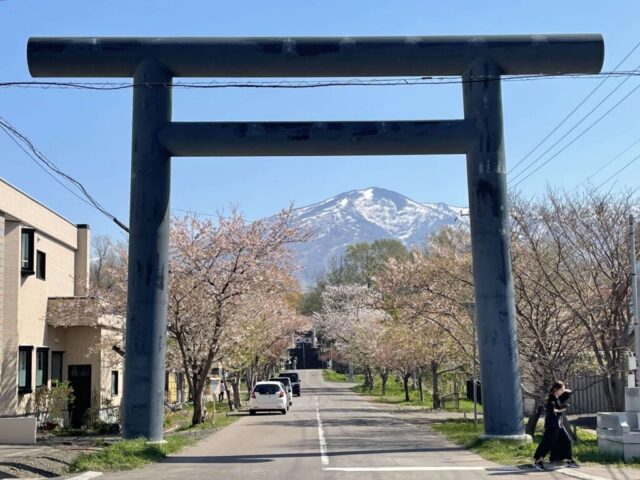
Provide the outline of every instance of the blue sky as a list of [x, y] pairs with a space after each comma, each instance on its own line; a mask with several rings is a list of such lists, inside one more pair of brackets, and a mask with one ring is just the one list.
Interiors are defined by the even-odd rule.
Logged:
[[[398, 0], [248, 1], [82, 0], [0, 0], [0, 82], [30, 80], [26, 62], [26, 43], [29, 36], [329, 36], [556, 33], [603, 33], [606, 42], [605, 70], [611, 70], [640, 40], [637, 26], [640, 15], [640, 1], [604, 2], [600, 0], [556, 1]], [[273, 214], [291, 202], [300, 207], [348, 190], [376, 186], [394, 190], [422, 202], [445, 202], [463, 207], [467, 202], [464, 158], [455, 156], [409, 157], [223, 158], [180, 158], [173, 161], [172, 208], [212, 213], [236, 204], [250, 220]], [[130, 170], [131, 90], [113, 92], [48, 89], [0, 89], [0, 113], [33, 141], [56, 164], [79, 179], [102, 204], [126, 223], [128, 217]], [[380, 120], [461, 118], [463, 110], [460, 85], [395, 87], [341, 87], [306, 90], [176, 90], [174, 94], [174, 120]], [[503, 84], [505, 134], [508, 167], [514, 165], [601, 80], [591, 79], [548, 79]], [[519, 187], [527, 195], [536, 195], [548, 185], [572, 188], [639, 138], [638, 120], [640, 89], [582, 138]], [[65, 191], [30, 160], [0, 131], [0, 176], [77, 223], [89, 223], [94, 233], [119, 235], [119, 229], [103, 216]], [[615, 189], [640, 186], [640, 160], [606, 186]], [[640, 143], [593, 179], [597, 185], [640, 152]], [[610, 79], [580, 112], [586, 112], [621, 80]], [[639, 84], [640, 78], [631, 78], [610, 100], [609, 106]], [[621, 68], [628, 71], [640, 65], [640, 47]], [[573, 125], [580, 116], [567, 123]]]

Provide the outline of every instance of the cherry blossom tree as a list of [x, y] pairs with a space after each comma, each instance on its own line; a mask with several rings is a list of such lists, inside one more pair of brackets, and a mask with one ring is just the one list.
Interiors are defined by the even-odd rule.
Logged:
[[373, 372], [376, 367], [376, 353], [381, 335], [384, 331], [384, 321], [388, 315], [376, 306], [376, 295], [368, 286], [343, 284], [345, 285], [330, 285], [326, 287], [322, 295], [323, 301], [323, 309], [322, 314], [317, 316], [319, 326], [325, 336], [332, 340], [336, 348], [344, 358], [363, 369], [365, 376], [365, 389], [373, 389]]
[[216, 223], [209, 219], [202, 219], [192, 215], [174, 219], [170, 245], [170, 259], [168, 331], [178, 344], [194, 404], [193, 424], [202, 423], [207, 416], [202, 397], [213, 362], [220, 357], [226, 335], [231, 332], [233, 320], [238, 318], [237, 314], [245, 297], [256, 291], [268, 292], [279, 289], [282, 282], [290, 277], [285, 273], [290, 270], [288, 245], [308, 239], [310, 234], [293, 225], [290, 209], [280, 213], [274, 221], [261, 220], [248, 224], [235, 209], [229, 217], [218, 216]]

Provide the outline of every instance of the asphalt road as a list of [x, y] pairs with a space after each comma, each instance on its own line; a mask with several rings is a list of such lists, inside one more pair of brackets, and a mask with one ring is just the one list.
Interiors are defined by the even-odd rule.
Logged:
[[294, 403], [288, 414], [261, 414], [245, 417], [228, 427], [161, 463], [140, 470], [104, 475], [104, 479], [201, 479], [218, 478], [228, 480], [257, 478], [314, 480], [319, 479], [382, 479], [387, 480], [446, 479], [467, 480], [495, 477], [506, 480], [527, 477], [543, 480], [570, 478], [559, 472], [538, 472], [531, 470], [519, 470], [494, 464], [447, 441], [422, 426], [413, 426], [393, 415], [393, 410], [378, 408], [346, 389], [344, 385], [324, 382], [321, 371], [300, 371], [302, 380], [302, 397], [294, 397]]

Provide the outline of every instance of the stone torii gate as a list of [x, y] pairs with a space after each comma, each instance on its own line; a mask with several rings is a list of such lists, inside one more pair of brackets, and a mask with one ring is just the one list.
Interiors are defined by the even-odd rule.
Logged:
[[[497, 36], [318, 38], [30, 38], [28, 45], [28, 64], [33, 77], [131, 77], [134, 83], [130, 223], [129, 279], [123, 417], [123, 435], [127, 438], [144, 437], [154, 442], [162, 438], [167, 301], [170, 176], [171, 156], [267, 156], [466, 154], [477, 321], [486, 436], [523, 438], [523, 417], [510, 252], [500, 79], [501, 75], [600, 73], [605, 52], [601, 35], [521, 35]], [[171, 84], [173, 77], [371, 77], [376, 76], [463, 76], [464, 119], [437, 121], [344, 122], [172, 122], [171, 117]]]

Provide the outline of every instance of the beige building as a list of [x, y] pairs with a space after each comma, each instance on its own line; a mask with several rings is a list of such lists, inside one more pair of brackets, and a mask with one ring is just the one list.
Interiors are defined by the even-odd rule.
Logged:
[[35, 392], [40, 388], [61, 381], [69, 381], [74, 390], [75, 401], [70, 416], [71, 423], [79, 426], [89, 408], [97, 409], [119, 404], [122, 394], [122, 358], [104, 345], [118, 343], [115, 339], [119, 335], [118, 323], [111, 318], [97, 315], [91, 307], [93, 300], [88, 298], [90, 258], [90, 232], [88, 226], [73, 224], [34, 199], [0, 179], [0, 417], [13, 417], [33, 413]]

